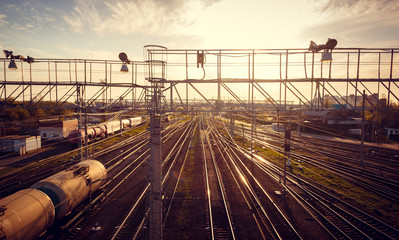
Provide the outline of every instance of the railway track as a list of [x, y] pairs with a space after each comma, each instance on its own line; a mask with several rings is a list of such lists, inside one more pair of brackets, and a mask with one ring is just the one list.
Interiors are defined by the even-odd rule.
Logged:
[[203, 130], [200, 136], [204, 162], [206, 190], [207, 208], [207, 212], [209, 217], [207, 220], [207, 228], [210, 232], [208, 233], [211, 239], [236, 239], [231, 214], [223, 181], [219, 168], [216, 163], [215, 154], [212, 148], [212, 144], [210, 140], [208, 130], [202, 125]]
[[[388, 173], [393, 175], [397, 175], [399, 168], [399, 162], [393, 158], [399, 154], [396, 151], [379, 147], [375, 147], [366, 145], [364, 149], [363, 160], [363, 168], [360, 167], [360, 143], [356, 144], [350, 141], [346, 142], [342, 142], [325, 139], [319, 139], [310, 137], [293, 135], [291, 138], [291, 145], [297, 150], [304, 152], [308, 152], [323, 158], [333, 159], [342, 164], [349, 164], [353, 168], [365, 170], [381, 175], [384, 173]], [[262, 128], [259, 134], [263, 134], [263, 136], [267, 136], [269, 141], [271, 140], [276, 143], [282, 142], [283, 136], [279, 133], [274, 132], [269, 129]]]
[[235, 151], [232, 147], [231, 143], [225, 140], [223, 136], [212, 123], [212, 130], [213, 138], [219, 145], [219, 149], [223, 149], [223, 154], [227, 154], [227, 162], [234, 171], [234, 175], [239, 179], [241, 179], [240, 184], [252, 209], [256, 212], [255, 217], [261, 228], [261, 235], [266, 239], [272, 238], [275, 239], [303, 239], [301, 235], [293, 225], [281, 208], [262, 185], [256, 176], [252, 172], [250, 168], [246, 166], [245, 162]]
[[[289, 193], [329, 232], [331, 237], [346, 239], [398, 239], [399, 235], [398, 230], [364, 212], [342, 200], [336, 197], [330, 193], [294, 174], [288, 173], [287, 179], [288, 183], [285, 187], [285, 191]], [[251, 157], [252, 152], [238, 145], [231, 139], [227, 139], [230, 144], [235, 145], [235, 149], [243, 154], [246, 158], [251, 160], [251, 164], [247, 162], [247, 166], [253, 164], [273, 178], [276, 183], [280, 181], [283, 174], [283, 169], [279, 166], [275, 165], [264, 156]]]
[[[109, 239], [123, 239], [130, 238], [133, 234], [137, 238], [140, 236], [145, 236], [147, 232], [143, 231], [147, 221], [148, 215], [148, 210], [146, 210], [146, 214], [144, 214], [145, 205], [143, 199], [148, 190], [150, 186], [148, 183], [145, 189], [138, 195], [140, 196], [132, 205], [128, 212], [120, 222], [109, 237]], [[188, 147], [187, 146], [187, 141], [189, 136], [192, 131], [192, 126], [187, 124], [182, 131], [181, 135], [173, 146], [169, 153], [166, 157], [162, 165], [163, 172], [165, 172], [164, 177], [162, 184], [164, 186], [169, 177], [172, 170], [177, 163], [178, 159], [184, 146]], [[141, 211], [141, 217], [137, 217], [137, 214], [134, 215], [132, 214], [137, 211]], [[168, 134], [168, 137], [164, 137], [164, 142], [168, 138], [172, 136], [172, 134]], [[171, 132], [176, 133], [175, 130]]]
[[[291, 160], [298, 163], [305, 162], [315, 167], [320, 168], [333, 173], [338, 176], [358, 185], [367, 190], [384, 197], [392, 201], [397, 201], [399, 198], [399, 182], [394, 179], [382, 176], [374, 170], [369, 170], [373, 165], [368, 165], [368, 170], [358, 166], [359, 160], [353, 160], [356, 155], [358, 158], [358, 152], [353, 153], [353, 146], [351, 153], [353, 157], [347, 156], [350, 154], [347, 152], [348, 146], [345, 147], [343, 152], [337, 151], [337, 143], [332, 144], [333, 148], [321, 147], [325, 144], [313, 145], [312, 142], [306, 144], [306, 152], [302, 151], [304, 149], [303, 144], [296, 140], [291, 141], [291, 145], [295, 150], [291, 150]], [[279, 133], [275, 133], [271, 131], [266, 131], [257, 134], [252, 140], [248, 134], [248, 139], [249, 139], [263, 146], [273, 150], [283, 155], [284, 153], [284, 149], [282, 145], [284, 138]], [[348, 162], [342, 159], [349, 159], [356, 164], [349, 165]], [[397, 174], [398, 170], [392, 170]], [[316, 144], [320, 141], [316, 139]]]
[[[72, 157], [69, 161], [65, 161], [58, 164], [55, 166], [49, 167], [47, 166], [53, 162], [58, 162], [58, 160], [66, 156], [71, 155], [76, 155], [79, 151], [76, 149], [70, 151], [41, 160], [37, 163], [26, 165], [28, 166], [23, 167], [17, 172], [1, 179], [0, 184], [0, 198], [7, 196], [19, 190], [26, 188], [39, 181], [55, 173], [63, 170], [75, 164], [79, 161], [77, 157]], [[109, 153], [111, 154], [117, 149], [118, 151], [121, 146], [127, 145], [145, 136], [144, 131], [138, 134], [130, 137], [112, 146], [103, 149], [94, 153], [90, 158], [100, 158]], [[110, 139], [103, 139], [93, 144], [97, 144]]]
[[[287, 191], [290, 193], [308, 209], [312, 214], [334, 237], [346, 239], [397, 239], [399, 236], [399, 231], [353, 206], [340, 199], [320, 188], [295, 175], [289, 173], [288, 179], [290, 183], [286, 187]], [[282, 173], [282, 168], [273, 165], [266, 161], [254, 160], [254, 163], [268, 174], [272, 175], [277, 183]], [[247, 150], [240, 148], [247, 156], [250, 154]]]
[[[266, 156], [260, 156], [251, 149], [240, 147], [226, 134], [227, 128], [221, 129], [217, 122], [206, 116], [194, 117], [190, 122], [174, 124], [163, 131], [162, 141], [165, 147], [162, 166], [163, 178], [162, 184], [164, 193], [163, 197], [164, 215], [163, 223], [166, 239], [179, 239], [179, 235], [175, 235], [177, 219], [180, 219], [177, 227], [183, 227], [188, 218], [186, 214], [197, 215], [196, 233], [185, 233], [192, 238], [205, 239], [313, 239], [317, 238], [330, 239], [399, 239], [399, 231], [336, 197], [328, 191], [302, 177], [287, 172], [287, 185], [281, 185], [282, 168], [271, 163]], [[146, 162], [149, 157], [148, 134], [142, 133], [115, 144], [112, 148], [93, 153], [93, 157], [99, 159], [106, 167], [109, 174], [108, 180], [102, 188], [102, 192], [98, 192], [76, 210], [55, 228], [49, 230], [48, 239], [144, 239], [148, 233], [148, 211], [144, 199], [149, 186], [146, 180]], [[328, 171], [345, 174], [358, 175], [357, 169], [352, 169], [337, 165], [333, 162], [314, 159], [299, 151], [299, 147], [294, 144], [295, 150], [291, 155], [296, 161], [322, 163]], [[257, 133], [257, 138], [249, 139], [282, 153], [279, 142], [281, 137], [265, 133]], [[294, 214], [311, 220], [312, 226], [306, 229]], [[196, 196], [187, 189], [191, 180], [196, 186]], [[323, 235], [312, 235], [312, 227], [322, 229]], [[192, 159], [193, 153], [198, 150], [200, 158]], [[382, 184], [387, 184], [386, 179], [379, 176]], [[56, 233], [60, 228], [64, 230], [65, 235]], [[340, 155], [328, 155], [330, 159]], [[201, 163], [194, 168], [193, 162]], [[102, 227], [100, 231], [94, 232], [98, 227]], [[196, 211], [203, 208], [203, 212]], [[275, 192], [282, 191], [281, 195]]]
[[[365, 169], [354, 168], [337, 160], [332, 161], [321, 158], [314, 157], [314, 155], [306, 155], [302, 153], [298, 153], [297, 151], [292, 151], [291, 156], [293, 161], [305, 162], [314, 166], [331, 172], [338, 176], [339, 176], [368, 190], [386, 198], [393, 201], [397, 201], [399, 198], [399, 182], [394, 180], [385, 178], [372, 172]], [[268, 145], [268, 147], [282, 154], [284, 153], [283, 148], [274, 146]]]
[[[97, 214], [84, 220], [80, 220], [82, 224], [77, 224], [71, 225], [71, 229], [72, 237], [66, 237], [72, 239], [83, 239], [87, 237], [91, 227], [95, 224], [96, 219], [102, 219], [112, 211], [113, 206], [120, 206], [124, 209], [116, 216], [112, 216], [112, 223], [107, 220], [102, 220], [102, 234], [108, 235], [107, 239], [125, 239], [126, 236], [143, 236], [146, 234], [143, 230], [146, 221], [142, 218], [145, 216], [145, 205], [144, 196], [149, 186], [146, 182], [146, 173], [145, 168], [147, 160], [149, 157], [149, 149], [147, 145], [147, 139], [141, 139], [135, 145], [131, 145], [129, 149], [115, 156], [104, 163], [108, 167], [111, 176], [108, 182], [103, 186], [104, 192], [103, 201], [105, 204], [102, 203], [97, 206], [102, 210], [96, 210]], [[177, 124], [172, 128], [166, 129], [162, 141], [169, 144], [170, 139], [178, 134], [187, 135], [188, 124]], [[172, 159], [170, 156], [166, 159]], [[178, 146], [175, 142], [173, 145]], [[185, 142], [188, 139], [184, 138]]]

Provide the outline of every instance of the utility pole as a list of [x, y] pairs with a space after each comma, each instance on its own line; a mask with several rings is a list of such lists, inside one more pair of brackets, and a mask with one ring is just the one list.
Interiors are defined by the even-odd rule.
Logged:
[[147, 196], [149, 215], [149, 234], [148, 239], [153, 240], [161, 240], [163, 231], [162, 196], [162, 142], [161, 135], [162, 125], [161, 127], [162, 111], [161, 101], [162, 99], [162, 87], [163, 89], [166, 73], [166, 62], [162, 60], [155, 60], [150, 53], [148, 56], [149, 71], [148, 80], [151, 84], [150, 95], [148, 96], [150, 100], [147, 104], [147, 110], [150, 116], [150, 158], [148, 163], [149, 169], [148, 168], [149, 191]]
[[85, 116], [84, 120], [85, 136], [85, 159], [88, 159], [88, 131], [87, 126], [88, 122], [87, 115], [87, 106], [85, 103]]
[[78, 112], [79, 110], [78, 119], [78, 133], [79, 133], [77, 141], [78, 141], [78, 157], [80, 161], [83, 159], [82, 142], [83, 141], [82, 137], [82, 121], [81, 117], [82, 113], [82, 103], [81, 96], [80, 87], [81, 86], [77, 85], [77, 91], [76, 89], [77, 97], [77, 103], [79, 107]]
[[122, 116], [120, 116], [120, 135], [122, 138], [123, 134], [123, 127]]
[[[280, 120], [279, 113], [279, 109], [278, 107], [276, 111], [277, 117], [277, 132], [279, 136], [280, 139]], [[279, 183], [281, 183], [281, 176], [280, 174]], [[280, 159], [280, 153], [279, 155], [279, 161]], [[285, 161], [283, 164], [285, 165]], [[285, 170], [284, 173], [285, 175]]]
[[284, 148], [285, 152], [284, 163], [284, 176], [283, 181], [284, 187], [286, 184], [286, 170], [287, 166], [290, 167], [291, 167], [290, 160], [289, 162], [290, 150], [290, 144], [291, 130], [289, 126], [287, 124], [285, 127], [285, 143]]
[[149, 239], [154, 240], [158, 240], [162, 239], [162, 167], [161, 169], [162, 161], [162, 152], [161, 129], [161, 114], [160, 107], [161, 101], [160, 94], [160, 89], [157, 82], [152, 82], [153, 89], [153, 93], [151, 102], [150, 117], [150, 139], [151, 151], [149, 163], [149, 171], [148, 173], [150, 185], [149, 196], [149, 208], [150, 214], [149, 218], [150, 222], [149, 231]]
[[285, 140], [286, 138], [286, 147], [287, 161], [286, 165], [289, 167], [291, 167], [290, 156], [290, 145], [291, 129], [291, 116], [292, 108], [290, 108], [289, 113], [289, 118], [288, 129], [286, 129]]
[[233, 139], [234, 137], [234, 127], [235, 129], [234, 122], [235, 119], [234, 118], [233, 108], [231, 108], [230, 119], [230, 134]]
[[302, 112], [301, 107], [301, 101], [299, 101], [298, 117], [298, 126], [297, 135], [300, 135], [300, 129], [301, 115], [301, 110]]
[[365, 132], [364, 134], [365, 128], [365, 94], [365, 90], [363, 90], [362, 108], [362, 119], [361, 140], [360, 157], [360, 167], [363, 168], [364, 168], [363, 157], [364, 159], [364, 144]]

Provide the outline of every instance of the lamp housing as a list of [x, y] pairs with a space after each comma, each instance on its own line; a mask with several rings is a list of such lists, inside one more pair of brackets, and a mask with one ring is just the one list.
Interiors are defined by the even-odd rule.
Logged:
[[326, 51], [322, 53], [321, 62], [328, 62], [332, 61], [332, 52], [328, 52]]
[[11, 56], [12, 56], [13, 52], [12, 51], [4, 50], [3, 51], [3, 52], [6, 58], [7, 58]]
[[119, 54], [119, 59], [123, 62], [129, 64], [130, 64], [130, 60], [128, 58], [126, 53], [122, 52]]
[[24, 61], [30, 64], [34, 62], [35, 60], [33, 57], [27, 56], [28, 57], [24, 59]]
[[312, 52], [317, 52], [321, 50], [323, 50], [332, 51], [335, 47], [337, 44], [337, 40], [335, 39], [328, 38], [328, 42], [327, 40], [326, 44], [317, 44], [313, 41], [311, 41], [309, 46], [308, 50]]
[[8, 68], [12, 70], [17, 70], [18, 68], [16, 64], [14, 59], [11, 59], [9, 64]]
[[124, 63], [121, 68], [120, 71], [125, 73], [129, 71], [129, 70], [126, 64]]

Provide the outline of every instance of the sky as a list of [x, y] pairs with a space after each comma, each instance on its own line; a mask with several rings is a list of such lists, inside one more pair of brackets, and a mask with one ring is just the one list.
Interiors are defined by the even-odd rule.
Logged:
[[[0, 49], [12, 50], [14, 54], [39, 58], [118, 60], [118, 53], [125, 52], [132, 61], [144, 61], [143, 49], [144, 45], [160, 45], [172, 49], [269, 49], [308, 48], [311, 40], [323, 44], [330, 38], [338, 39], [338, 48], [399, 48], [399, 0], [393, 0], [29, 0], [0, 0]], [[235, 86], [234, 91], [239, 92], [242, 98], [248, 96], [246, 90], [241, 90], [241, 86]], [[194, 69], [190, 77], [199, 78], [203, 76], [203, 71]], [[277, 97], [277, 84], [272, 92]], [[309, 86], [303, 86], [303, 91], [309, 90]], [[376, 92], [379, 88], [372, 86], [372, 91]], [[212, 91], [211, 96], [215, 97], [216, 93]], [[214, 88], [204, 87], [208, 91]]]
[[131, 60], [143, 60], [143, 46], [150, 44], [162, 45], [168, 48], [190, 49], [203, 48], [209, 49], [218, 48], [260, 49], [277, 48], [307, 48], [311, 39], [317, 43], [323, 43], [330, 37], [338, 40], [338, 47], [367, 47], [390, 48], [399, 47], [399, 1], [395, 0], [188, 0], [32, 0], [0, 0], [0, 48], [14, 51], [14, 54], [28, 55], [40, 58], [69, 58], [116, 59], [119, 52], [126, 52]]

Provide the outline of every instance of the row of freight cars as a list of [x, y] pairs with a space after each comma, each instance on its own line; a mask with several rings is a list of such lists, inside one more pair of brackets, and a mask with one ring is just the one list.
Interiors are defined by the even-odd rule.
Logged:
[[55, 220], [59, 220], [67, 215], [91, 194], [100, 188], [106, 182], [107, 176], [107, 172], [103, 164], [95, 160], [87, 160], [74, 165], [68, 169], [58, 173], [36, 183], [29, 188], [17, 192], [0, 200], [0, 239], [8, 240], [12, 239], [19, 240], [24, 240], [35, 239], [45, 233]]
[[[119, 120], [110, 121], [93, 126], [87, 127], [87, 139], [88, 143], [104, 138], [121, 131], [121, 130], [139, 125], [142, 121], [142, 117], [136, 117], [132, 118], [128, 118]], [[68, 138], [71, 143], [75, 145], [79, 145], [79, 140], [82, 144], [86, 144], [86, 129], [82, 128], [84, 129], [76, 130], [70, 133]]]

